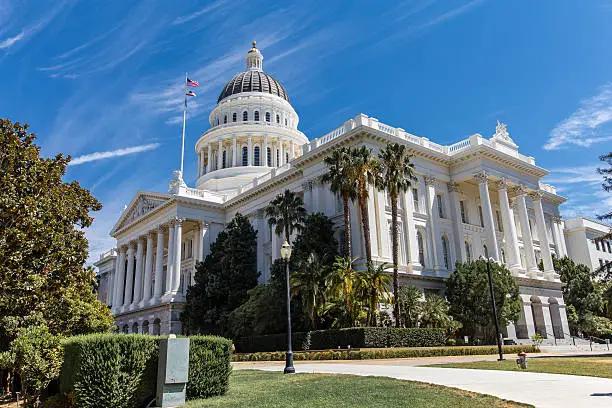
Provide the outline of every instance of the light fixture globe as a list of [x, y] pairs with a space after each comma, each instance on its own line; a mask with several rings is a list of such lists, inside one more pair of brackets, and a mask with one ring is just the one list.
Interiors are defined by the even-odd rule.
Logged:
[[281, 257], [283, 260], [287, 261], [291, 258], [292, 249], [291, 245], [285, 240], [280, 249]]

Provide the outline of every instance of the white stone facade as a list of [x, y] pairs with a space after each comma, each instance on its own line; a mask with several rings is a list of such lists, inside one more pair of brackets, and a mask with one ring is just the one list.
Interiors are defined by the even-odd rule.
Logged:
[[[111, 233], [117, 240], [116, 268], [112, 273], [112, 309], [119, 329], [127, 332], [180, 333], [179, 317], [188, 285], [193, 281], [195, 262], [204, 258], [219, 232], [239, 212], [249, 217], [258, 233], [258, 267], [263, 282], [269, 279], [271, 262], [279, 257], [282, 239], [270, 230], [263, 209], [278, 194], [288, 188], [302, 196], [308, 212], [322, 212], [336, 222], [338, 242], [343, 240], [342, 202], [319, 181], [327, 170], [323, 160], [334, 147], [366, 145], [376, 154], [388, 143], [404, 143], [412, 154], [418, 179], [400, 199], [400, 248], [399, 267], [401, 284], [414, 284], [428, 292], [443, 293], [444, 283], [456, 261], [466, 261], [485, 255], [507, 265], [519, 283], [524, 310], [521, 320], [507, 328], [507, 336], [524, 342], [537, 331], [550, 341], [555, 337], [561, 342], [569, 336], [560, 282], [552, 267], [552, 257], [567, 255], [558, 206], [565, 201], [553, 187], [539, 182], [548, 172], [535, 164], [534, 158], [521, 154], [503, 124], [498, 124], [494, 135], [488, 139], [477, 134], [446, 147], [361, 114], [325, 135], [309, 141], [297, 128], [298, 117], [286, 98], [263, 92], [244, 92], [231, 95], [220, 101], [210, 116], [211, 128], [202, 134], [195, 147], [198, 169], [196, 188], [187, 188], [178, 172], [171, 184], [170, 194], [139, 191], [117, 222]], [[368, 204], [373, 261], [391, 263], [390, 209], [386, 194], [372, 189]], [[351, 204], [353, 256], [365, 257], [359, 211]], [[544, 265], [544, 272], [536, 267], [541, 259]], [[262, 68], [261, 60], [249, 63]], [[259, 121], [254, 120], [255, 109], [259, 111]], [[244, 122], [241, 116], [246, 110], [248, 117]], [[265, 115], [269, 110], [271, 122]]]
[[612, 231], [612, 227], [603, 223], [585, 218], [571, 218], [564, 221], [565, 229], [565, 234], [569, 256], [576, 262], [590, 267], [594, 271], [602, 267], [612, 269], [612, 239], [602, 239], [601, 237], [608, 234]]

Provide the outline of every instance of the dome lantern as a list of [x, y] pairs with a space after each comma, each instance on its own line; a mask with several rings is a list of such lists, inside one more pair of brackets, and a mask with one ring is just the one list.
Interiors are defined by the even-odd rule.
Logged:
[[263, 56], [256, 47], [256, 41], [252, 41], [252, 48], [248, 52], [246, 58], [246, 66], [247, 70], [251, 70], [262, 71], [262, 66]]

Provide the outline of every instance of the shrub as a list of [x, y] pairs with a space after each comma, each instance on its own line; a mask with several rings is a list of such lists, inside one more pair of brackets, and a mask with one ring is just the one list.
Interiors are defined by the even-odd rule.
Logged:
[[[294, 353], [294, 360], [364, 360], [371, 359], [406, 358], [469, 355], [484, 355], [497, 354], [498, 350], [496, 346], [467, 346], [463, 347], [458, 346], [454, 347], [403, 348], [355, 350], [300, 352]], [[285, 358], [285, 354], [281, 352], [259, 352], [257, 353], [235, 354], [231, 357], [235, 362], [246, 361], [283, 361]], [[509, 354], [515, 354], [521, 351], [536, 353], [540, 351], [537, 347], [528, 345], [518, 345], [516, 346], [503, 346], [503, 352]]]
[[[443, 346], [445, 342], [445, 329], [440, 329], [372, 327], [364, 327], [360, 328], [353, 328], [329, 330], [321, 330], [304, 333], [294, 333], [292, 337], [292, 345], [294, 350], [302, 350], [308, 336], [309, 336], [309, 350], [322, 350], [340, 348], [374, 348]], [[283, 351], [287, 348], [287, 334], [276, 334], [261, 336], [244, 337], [234, 341], [238, 352]]]
[[213, 336], [190, 336], [189, 377], [187, 387], [187, 399], [207, 398], [211, 396], [222, 395], [226, 393], [229, 387], [229, 378], [231, 371], [232, 342], [225, 338]]
[[158, 337], [138, 335], [94, 334], [96, 335], [78, 336], [67, 339], [63, 342], [64, 358], [60, 379], [60, 391], [65, 394], [69, 392], [74, 392], [75, 405], [81, 408], [111, 407], [118, 408], [130, 408], [142, 405], [155, 396], [158, 353]]

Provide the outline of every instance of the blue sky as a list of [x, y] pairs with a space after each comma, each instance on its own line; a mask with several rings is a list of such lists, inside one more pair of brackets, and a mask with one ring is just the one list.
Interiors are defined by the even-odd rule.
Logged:
[[194, 185], [197, 160], [192, 148], [199, 135], [208, 128], [208, 116], [224, 83], [244, 68], [244, 54], [255, 39], [264, 56], [264, 69], [284, 84], [301, 119], [299, 128], [310, 138], [318, 137], [361, 112], [377, 117], [380, 121], [447, 145], [477, 132], [490, 138], [497, 120], [504, 121], [521, 152], [535, 157], [537, 164], [552, 171], [546, 179], [570, 200], [561, 208], [564, 216], [601, 214], [612, 206], [612, 197], [599, 189], [600, 176], [595, 173], [599, 155], [612, 150], [612, 0], [571, 1], [559, 0], [525, 1], [459, 0], [266, 2], [254, 0], [182, 1], [38, 1], [0, 0], [0, 116], [29, 123], [45, 155], [68, 153], [80, 164], [70, 166], [65, 179], [77, 179], [105, 205], [88, 233], [92, 258], [114, 245], [107, 232], [138, 189], [166, 191], [171, 172], [179, 166], [182, 105], [182, 82], [185, 71], [200, 82], [197, 99], [192, 101], [187, 126], [185, 180]]

